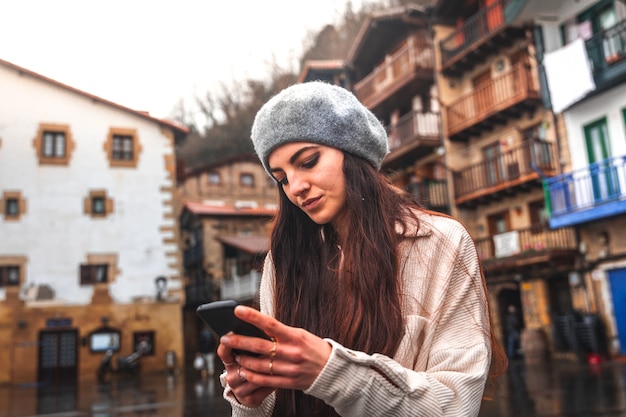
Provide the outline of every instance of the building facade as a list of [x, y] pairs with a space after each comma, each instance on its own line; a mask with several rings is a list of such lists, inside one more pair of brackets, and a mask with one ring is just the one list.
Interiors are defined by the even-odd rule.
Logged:
[[575, 228], [579, 241], [580, 261], [576, 270], [572, 271], [570, 281], [577, 309], [592, 316], [597, 315], [602, 326], [600, 337], [590, 339], [593, 343], [574, 347], [588, 350], [592, 348], [610, 356], [626, 355], [626, 95], [626, 5], [623, 1], [604, 0], [569, 2], [551, 15], [549, 21], [540, 23], [545, 53], [544, 63], [553, 107], [563, 118], [569, 143], [565, 150], [571, 157], [562, 174], [547, 180], [546, 187], [550, 200], [550, 226], [556, 230]]
[[263, 261], [268, 250], [272, 219], [276, 212], [278, 195], [276, 183], [268, 175], [255, 155], [243, 155], [232, 159], [225, 160], [184, 173], [179, 180], [179, 193], [184, 202], [180, 215], [180, 233], [182, 241], [183, 275], [186, 300], [184, 308], [185, 326], [185, 345], [189, 356], [197, 351], [198, 337], [204, 325], [194, 312], [200, 304], [223, 299], [233, 299], [248, 305], [252, 304], [257, 293]]
[[[430, 208], [450, 213], [466, 225], [477, 245], [488, 286], [496, 333], [504, 345], [507, 333], [503, 319], [510, 304], [523, 314], [523, 345], [529, 357], [536, 348], [539, 356], [577, 357], [607, 342], [611, 355], [620, 354], [625, 323], [617, 302], [624, 299], [622, 233], [624, 157], [626, 112], [623, 105], [624, 3], [620, 1], [469, 0], [465, 1], [438, 0], [429, 10], [416, 5], [375, 12], [364, 24], [345, 60], [305, 62], [299, 81], [322, 80], [348, 88], [387, 125], [391, 152], [383, 163], [383, 171], [397, 184], [409, 189]], [[555, 55], [579, 37], [588, 56], [584, 66], [589, 68], [586, 80], [568, 77], [578, 66]], [[549, 61], [561, 63], [562, 94], [552, 91], [555, 72]], [[442, 198], [433, 198], [435, 185], [446, 188]], [[606, 335], [599, 330], [600, 322], [609, 324]], [[563, 106], [571, 94], [574, 100]]]
[[174, 143], [186, 134], [185, 128], [124, 107], [60, 83], [5, 61], [0, 62], [0, 193], [0, 359], [5, 366], [0, 367], [0, 383], [29, 383], [54, 384], [60, 381], [93, 378], [106, 351], [110, 349], [117, 355], [130, 355], [140, 344], [149, 348], [140, 361], [144, 372], [166, 369], [166, 353], [182, 359], [182, 292], [177, 222], [174, 214], [175, 168]]
[[543, 356], [553, 345], [553, 330], [556, 317], [570, 313], [573, 305], [569, 282], [570, 273], [576, 268], [578, 257], [576, 234], [573, 228], [553, 229], [549, 227], [543, 181], [560, 173], [564, 162], [561, 149], [568, 142], [561, 122], [549, 108], [549, 101], [545, 96], [544, 76], [537, 46], [536, 19], [557, 5], [551, 2], [512, 0], [494, 0], [457, 2], [440, 0], [435, 7], [435, 36], [437, 45], [438, 83], [444, 114], [446, 163], [451, 172], [454, 215], [467, 226], [477, 245], [489, 290], [496, 333], [504, 344], [508, 332], [503, 319], [509, 306], [513, 304], [523, 315], [522, 347], [530, 356], [530, 346], [539, 347]]

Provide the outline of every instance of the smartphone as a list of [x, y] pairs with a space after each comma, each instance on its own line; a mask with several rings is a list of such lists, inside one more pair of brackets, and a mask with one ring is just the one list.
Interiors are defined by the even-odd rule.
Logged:
[[[208, 324], [211, 329], [221, 337], [230, 331], [246, 336], [262, 338], [268, 340], [272, 340], [267, 334], [257, 327], [236, 317], [234, 313], [234, 309], [239, 303], [233, 300], [222, 300], [200, 305], [196, 311], [199, 316], [204, 322]], [[258, 354], [242, 351], [237, 353], [258, 356]]]

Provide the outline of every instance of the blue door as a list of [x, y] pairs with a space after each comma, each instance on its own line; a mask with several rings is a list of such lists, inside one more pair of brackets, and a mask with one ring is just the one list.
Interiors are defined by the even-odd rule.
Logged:
[[613, 300], [613, 304], [618, 336], [620, 344], [620, 354], [626, 354], [626, 268], [624, 269], [618, 269], [609, 271], [609, 276]]

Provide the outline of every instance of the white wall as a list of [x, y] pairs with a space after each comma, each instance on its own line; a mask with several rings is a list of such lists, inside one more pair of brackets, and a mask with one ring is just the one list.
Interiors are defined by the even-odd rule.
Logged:
[[626, 132], [622, 110], [626, 108], [626, 84], [623, 84], [606, 92], [577, 104], [564, 112], [566, 126], [572, 161], [572, 170], [586, 167], [588, 163], [584, 133], [584, 126], [606, 116], [610, 140], [611, 154], [615, 156], [626, 155]]
[[[0, 65], [0, 191], [19, 190], [27, 202], [27, 212], [18, 222], [6, 222], [0, 215], [0, 255], [27, 255], [26, 283], [48, 283], [55, 291], [57, 297], [69, 303], [85, 304], [91, 301], [92, 288], [79, 286], [79, 265], [87, 261], [87, 254], [118, 254], [118, 267], [120, 274], [111, 286], [111, 294], [117, 302], [129, 302], [135, 296], [153, 296], [155, 292], [154, 277], [161, 275], [170, 276], [178, 273], [167, 265], [174, 262], [166, 257], [166, 252], [175, 252], [175, 246], [163, 244], [164, 235], [160, 227], [174, 225], [174, 220], [164, 218], [171, 208], [162, 203], [171, 200], [171, 195], [162, 191], [162, 187], [173, 187], [172, 180], [166, 176], [164, 155], [173, 155], [173, 147], [157, 124], [139, 116], [92, 100], [83, 96], [16, 72]], [[39, 165], [33, 142], [40, 123], [68, 124], [76, 147], [67, 166]], [[135, 128], [142, 148], [136, 168], [110, 168], [104, 146], [110, 127]], [[94, 219], [83, 213], [83, 200], [93, 189], [106, 189], [108, 197], [114, 199], [114, 212], [105, 219]]]

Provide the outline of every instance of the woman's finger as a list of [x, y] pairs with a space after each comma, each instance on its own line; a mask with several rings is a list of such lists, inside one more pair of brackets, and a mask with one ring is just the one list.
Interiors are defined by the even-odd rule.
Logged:
[[258, 327], [271, 337], [278, 338], [282, 336], [287, 336], [289, 331], [290, 327], [282, 323], [274, 318], [255, 309], [245, 306], [237, 306], [235, 309], [235, 315], [241, 319]]

